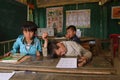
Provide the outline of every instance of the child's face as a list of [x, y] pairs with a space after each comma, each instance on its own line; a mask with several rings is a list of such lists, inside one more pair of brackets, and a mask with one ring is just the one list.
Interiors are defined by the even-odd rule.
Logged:
[[29, 40], [30, 39], [32, 39], [34, 35], [34, 32], [32, 31], [27, 31], [23, 30], [24, 37]]
[[57, 43], [58, 49], [55, 49], [55, 53], [59, 56], [61, 56], [65, 55], [66, 51], [67, 53], [67, 48], [65, 47], [63, 43]]
[[71, 30], [73, 29], [68, 29], [67, 32], [67, 36], [68, 34], [69, 38], [72, 38], [76, 33], [76, 31]]

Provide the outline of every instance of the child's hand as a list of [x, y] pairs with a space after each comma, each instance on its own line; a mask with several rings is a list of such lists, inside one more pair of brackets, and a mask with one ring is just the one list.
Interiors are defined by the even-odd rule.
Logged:
[[87, 58], [85, 57], [80, 57], [78, 60], [78, 66], [80, 67], [87, 63]]
[[46, 33], [45, 31], [42, 35], [42, 39], [45, 40], [47, 39], [48, 35], [47, 31]]
[[38, 50], [36, 53], [37, 58], [39, 55], [40, 57], [40, 52]]
[[9, 52], [7, 53], [6, 54], [5, 52], [4, 57], [10, 56], [11, 53]]
[[69, 34], [67, 34], [64, 36], [68, 39], [70, 39], [70, 38]]

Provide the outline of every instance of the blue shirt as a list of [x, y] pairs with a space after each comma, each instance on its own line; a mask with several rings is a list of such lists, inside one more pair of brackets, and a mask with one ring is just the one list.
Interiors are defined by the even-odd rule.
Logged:
[[33, 41], [30, 45], [29, 51], [26, 47], [26, 45], [27, 45], [24, 40], [24, 36], [22, 35], [20, 35], [16, 40], [16, 42], [14, 42], [12, 50], [9, 52], [14, 53], [20, 52], [22, 54], [27, 55], [25, 54], [30, 55], [35, 55], [37, 51], [42, 52], [42, 50], [40, 42], [38, 38], [36, 37], [33, 38]]

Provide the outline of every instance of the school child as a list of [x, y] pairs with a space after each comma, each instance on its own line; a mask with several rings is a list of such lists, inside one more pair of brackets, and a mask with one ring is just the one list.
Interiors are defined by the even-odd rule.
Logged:
[[77, 42], [79, 45], [81, 43], [80, 38], [79, 39], [76, 35], [76, 27], [73, 25], [71, 25], [67, 27], [67, 32], [65, 36], [68, 40]]
[[50, 57], [55, 58], [65, 56], [77, 56], [75, 57], [79, 56], [78, 61], [78, 66], [82, 66], [87, 63], [87, 62], [91, 60], [92, 56], [92, 53], [89, 51], [85, 49], [79, 44], [73, 41], [59, 41], [61, 42], [57, 41], [49, 41], [48, 43], [47, 34], [48, 33], [42, 33], [45, 35], [42, 35], [42, 39], [43, 39], [45, 43], [44, 44], [46, 45], [43, 45], [47, 47], [47, 50]]
[[10, 54], [14, 54], [19, 52], [20, 54], [29, 55], [33, 55], [40, 56], [40, 55], [42, 51], [41, 45], [39, 40], [35, 35], [37, 30], [37, 26], [34, 22], [28, 21], [27, 21], [22, 25], [22, 29], [23, 35], [19, 35], [17, 39], [16, 40], [13, 45], [12, 50], [5, 54], [4, 56], [9, 56]]

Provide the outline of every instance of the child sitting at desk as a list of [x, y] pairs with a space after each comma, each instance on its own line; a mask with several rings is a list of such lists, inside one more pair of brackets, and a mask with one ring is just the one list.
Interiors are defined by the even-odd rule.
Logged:
[[41, 45], [39, 40], [36, 36], [35, 38], [35, 34], [37, 30], [37, 26], [34, 22], [28, 21], [26, 23], [22, 25], [22, 29], [23, 35], [18, 36], [17, 40], [16, 38], [16, 43], [15, 41], [12, 49], [12, 50], [4, 55], [4, 56], [8, 56], [12, 53], [15, 53], [20, 52], [22, 54], [29, 55], [33, 55], [40, 56], [40, 54], [42, 51]]
[[71, 26], [67, 27], [67, 34], [65, 35], [67, 39], [72, 40], [70, 41], [74, 41], [80, 44], [81, 43], [80, 38], [79, 39], [76, 35], [76, 27], [73, 25], [69, 25]]
[[92, 57], [92, 53], [89, 51], [85, 49], [79, 44], [75, 43], [77, 42], [71, 41], [64, 41], [60, 42], [56, 41], [52, 41], [48, 43], [47, 37], [47, 33], [43, 33], [42, 38], [45, 42], [44, 45], [45, 46], [46, 46], [48, 50], [47, 50], [49, 55], [53, 58], [56, 58], [62, 56], [79, 56], [78, 63], [79, 61], [78, 66], [82, 66], [88, 62], [91, 58]]

